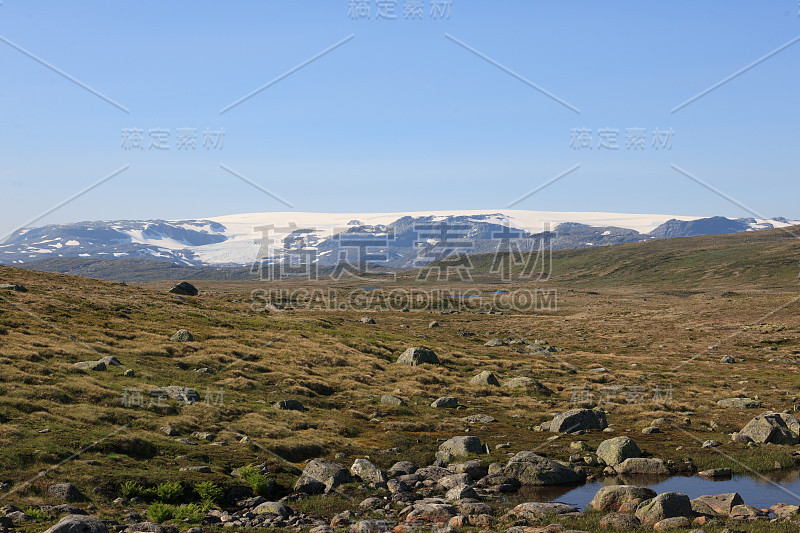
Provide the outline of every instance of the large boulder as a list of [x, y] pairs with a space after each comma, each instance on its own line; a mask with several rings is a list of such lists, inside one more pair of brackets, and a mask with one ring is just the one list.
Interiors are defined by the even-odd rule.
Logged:
[[602, 430], [608, 427], [605, 410], [599, 409], [591, 409], [580, 408], [567, 411], [556, 416], [547, 426], [550, 432], [559, 433], [572, 433], [583, 430]]
[[399, 515], [400, 519], [412, 524], [425, 523], [444, 525], [454, 516], [457, 514], [457, 508], [441, 499], [424, 499], [416, 502], [402, 510]]
[[24, 286], [17, 284], [0, 284], [0, 290], [6, 290], [16, 292], [27, 292], [27, 290]]
[[744, 501], [738, 493], [725, 493], [727, 494], [711, 495], [706, 495], [700, 496], [693, 501], [699, 501], [709, 506], [715, 513], [727, 516], [729, 515], [734, 507], [738, 505], [743, 505]]
[[168, 292], [174, 294], [190, 296], [194, 296], [198, 295], [198, 291], [195, 286], [190, 283], [184, 281], [172, 287]]
[[459, 404], [457, 398], [453, 397], [442, 397], [437, 399], [431, 403], [431, 407], [436, 408], [444, 408], [453, 409], [457, 408]]
[[610, 513], [602, 518], [599, 523], [600, 528], [604, 530], [610, 529], [625, 530], [635, 530], [639, 529], [640, 523], [639, 519], [634, 516], [635, 515], [624, 513]]
[[171, 341], [182, 342], [190, 342], [194, 340], [193, 336], [188, 330], [184, 329], [179, 329], [170, 339]]
[[47, 486], [47, 495], [51, 498], [57, 500], [71, 502], [84, 500], [84, 498], [79, 489], [70, 483], [57, 483]]
[[656, 492], [649, 488], [630, 485], [609, 485], [599, 489], [592, 500], [589, 504], [590, 507], [599, 511], [629, 513], [634, 512], [643, 501], [651, 499], [657, 495]]
[[792, 416], [786, 413], [767, 412], [752, 418], [738, 434], [748, 437], [757, 443], [769, 443], [783, 445], [794, 445], [800, 443], [800, 422]]
[[350, 481], [350, 475], [346, 467], [340, 464], [324, 459], [314, 459], [307, 464], [294, 487], [295, 491], [310, 494], [329, 492], [342, 484]]
[[667, 518], [682, 517], [693, 518], [694, 515], [689, 498], [686, 494], [671, 492], [666, 492], [642, 503], [636, 510], [635, 515], [643, 525], [652, 525]]
[[670, 475], [673, 473], [665, 463], [661, 459], [655, 458], [630, 458], [613, 467], [617, 473], [622, 475], [629, 474], [662, 475]]
[[360, 478], [363, 482], [381, 484], [385, 485], [387, 481], [387, 477], [385, 473], [381, 471], [378, 467], [368, 460], [364, 459], [356, 459], [351, 467], [350, 472], [352, 476]]
[[520, 484], [534, 486], [557, 485], [569, 485], [579, 483], [585, 479], [586, 475], [584, 471], [576, 471], [565, 463], [554, 461], [540, 456], [531, 451], [522, 451], [512, 457], [502, 471], [504, 475], [518, 480]]
[[100, 520], [94, 517], [83, 515], [68, 515], [63, 517], [60, 521], [45, 531], [45, 533], [108, 533], [107, 526]]
[[483, 371], [471, 378], [469, 384], [487, 385], [494, 386], [499, 386], [500, 384], [495, 374], [490, 371]]
[[100, 360], [96, 361], [83, 361], [75, 363], [74, 364], [75, 367], [83, 370], [98, 371], [106, 371], [107, 367], [104, 361]]
[[439, 451], [448, 453], [453, 456], [464, 456], [472, 454], [481, 454], [485, 453], [484, 447], [480, 440], [477, 436], [457, 436], [446, 441], [439, 446]]
[[747, 409], [760, 408], [762, 404], [760, 401], [745, 397], [738, 397], [734, 398], [730, 398], [719, 400], [716, 404], [723, 407], [732, 407], [736, 408]]
[[431, 349], [420, 347], [410, 347], [401, 354], [396, 362], [399, 364], [404, 364], [412, 366], [416, 366], [425, 363], [438, 365], [440, 362], [435, 352]]
[[280, 517], [285, 519], [292, 515], [292, 510], [281, 502], [263, 502], [253, 509], [256, 514], [267, 514], [280, 516]]
[[636, 458], [641, 457], [642, 451], [635, 442], [630, 438], [626, 436], [621, 436], [603, 441], [598, 447], [596, 453], [598, 457], [604, 461], [607, 465], [612, 466], [619, 464], [629, 458]]
[[529, 391], [546, 395], [552, 394], [552, 390], [536, 379], [528, 377], [516, 377], [510, 379], [503, 383], [503, 387], [514, 389], [525, 389]]

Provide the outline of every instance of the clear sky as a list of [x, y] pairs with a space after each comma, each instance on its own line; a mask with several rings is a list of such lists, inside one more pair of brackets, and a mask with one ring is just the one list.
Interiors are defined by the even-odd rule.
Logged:
[[[800, 218], [800, 147], [800, 41], [784, 48], [677, 111], [673, 109], [800, 36], [799, 0], [739, 1], [439, 1], [436, 18], [429, 0], [415, 13], [413, 0], [354, 2], [349, 0], [257, 1], [73, 1], [1, 0], [0, 11], [0, 179], [3, 189], [0, 232], [6, 234], [126, 165], [127, 169], [34, 224], [100, 219], [197, 218], [245, 212], [291, 210], [279, 200], [237, 178], [222, 165], [302, 211], [345, 212], [500, 209], [573, 167], [581, 167], [515, 205], [514, 209], [751, 216], [747, 211], [672, 168], [673, 164], [760, 214]], [[179, 149], [179, 131], [194, 128], [195, 149]], [[232, 108], [228, 106], [278, 78], [276, 82]], [[369, 16], [363, 11], [351, 12], [352, 3], [369, 5]], [[635, 129], [644, 129], [643, 145], [627, 147], [641, 135]], [[394, 3], [394, 19], [381, 8]], [[136, 146], [136, 130], [141, 131], [142, 150]], [[655, 129], [665, 133], [654, 146]]]

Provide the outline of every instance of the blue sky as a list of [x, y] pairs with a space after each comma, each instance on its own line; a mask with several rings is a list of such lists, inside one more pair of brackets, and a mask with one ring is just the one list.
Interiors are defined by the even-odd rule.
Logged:
[[[430, 0], [424, 0], [423, 20], [404, 20], [405, 0], [396, 0], [396, 20], [377, 19], [377, 0], [370, 1], [370, 18], [352, 19], [348, 0], [229, 2], [111, 2], [3, 0], [0, 6], [0, 180], [4, 193], [0, 232], [9, 232], [127, 164], [128, 169], [34, 224], [101, 219], [196, 218], [244, 212], [291, 210], [286, 205], [221, 169], [222, 163], [303, 211], [354, 212], [501, 208], [578, 163], [581, 168], [516, 205], [517, 209], [670, 213], [696, 215], [750, 216], [748, 212], [669, 167], [674, 164], [761, 214], [799, 218], [800, 118], [797, 89], [800, 78], [800, 42], [791, 45], [675, 113], [670, 110], [800, 35], [798, 0], [702, 2], [559, 2], [451, 0], [449, 18], [432, 18]], [[347, 42], [223, 114], [220, 110], [349, 36]], [[129, 110], [124, 112], [7, 44], [11, 42]], [[454, 39], [513, 71], [577, 109], [579, 114], [457, 44]], [[122, 148], [123, 129], [142, 129], [144, 150]], [[195, 128], [197, 150], [177, 150], [177, 129]], [[645, 129], [645, 149], [626, 149], [626, 129]], [[148, 149], [152, 129], [169, 130], [168, 150]], [[571, 146], [573, 129], [591, 129], [592, 150]], [[618, 150], [598, 149], [600, 129], [617, 130]], [[654, 129], [673, 130], [671, 150], [652, 146]], [[204, 132], [223, 129], [222, 147], [203, 148]]]

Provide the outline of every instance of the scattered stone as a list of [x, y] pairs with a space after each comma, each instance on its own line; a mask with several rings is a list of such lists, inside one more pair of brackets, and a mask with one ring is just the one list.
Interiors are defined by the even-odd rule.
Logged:
[[691, 524], [689, 517], [680, 516], [678, 517], [673, 517], [664, 519], [653, 524], [653, 529], [656, 531], [664, 531], [689, 527]]
[[132, 369], [126, 369], [123, 374], [124, 377], [135, 377], [135, 371]]
[[181, 467], [179, 471], [185, 471], [201, 473], [212, 473], [211, 467], [207, 465], [201, 465], [199, 466], [189, 466]]
[[108, 533], [107, 526], [100, 520], [94, 517], [82, 515], [67, 515], [54, 525], [45, 531], [45, 533]]
[[279, 401], [271, 406], [275, 409], [282, 410], [301, 411], [305, 411], [304, 405], [298, 400], [291, 399], [289, 400], [283, 400]]
[[721, 363], [732, 364], [736, 362], [734, 358], [732, 356], [728, 355], [723, 355], [720, 360]]
[[606, 419], [606, 413], [601, 409], [588, 409], [581, 408], [577, 409], [572, 409], [558, 415], [547, 425], [549, 431], [555, 433], [572, 433], [583, 430], [604, 430], [608, 425]]
[[14, 292], [27, 292], [27, 288], [21, 285], [17, 284], [0, 284], [0, 290], [6, 290]]
[[505, 346], [508, 344], [499, 338], [495, 338], [488, 341], [484, 344], [484, 346], [489, 347], [496, 347]]
[[662, 460], [657, 458], [629, 458], [614, 467], [618, 474], [636, 474], [659, 475], [670, 475], [673, 473]]
[[694, 514], [692, 510], [690, 501], [687, 495], [681, 493], [671, 492], [665, 492], [655, 497], [640, 504], [635, 513], [636, 516], [643, 525], [652, 525], [667, 518], [680, 517], [694, 518]]
[[716, 447], [721, 446], [722, 443], [718, 441], [714, 440], [708, 440], [704, 442], [703, 443], [701, 447], [704, 448], [712, 448]]
[[528, 513], [535, 515], [560, 515], [564, 514], [575, 513], [579, 511], [577, 507], [567, 504], [559, 502], [549, 502], [545, 503], [541, 502], [528, 502], [519, 504], [514, 509], [515, 512]]
[[717, 405], [727, 407], [743, 408], [744, 409], [761, 408], [762, 403], [759, 401], [744, 397], [738, 397], [736, 398], [722, 399], [717, 402]]
[[363, 481], [368, 483], [383, 484], [385, 487], [387, 480], [387, 476], [375, 465], [371, 462], [365, 459], [356, 459], [353, 464], [350, 470], [351, 475], [359, 478]]
[[456, 436], [446, 441], [439, 446], [439, 451], [448, 453], [454, 456], [466, 456], [472, 454], [481, 454], [485, 453], [484, 447], [479, 438], [475, 436]]
[[698, 475], [707, 478], [730, 477], [732, 476], [732, 469], [726, 467], [724, 468], [720, 468], [710, 469], [698, 472]]
[[733, 508], [738, 505], [743, 505], [744, 501], [738, 493], [726, 493], [728, 494], [710, 495], [704, 495], [695, 499], [709, 506], [715, 513], [727, 516], [729, 516]]
[[530, 451], [522, 451], [512, 457], [502, 471], [504, 475], [516, 479], [520, 484], [534, 486], [577, 484], [586, 478], [586, 473], [581, 470], [577, 471], [564, 463], [542, 457]]
[[372, 519], [367, 520], [362, 520], [353, 525], [350, 531], [353, 533], [387, 533], [394, 526], [394, 522], [387, 522], [386, 520]]
[[171, 341], [182, 342], [190, 342], [194, 341], [194, 337], [188, 330], [184, 329], [179, 329], [170, 339]]
[[184, 281], [173, 286], [167, 293], [189, 296], [197, 296], [200, 292], [192, 284]]
[[171, 399], [188, 403], [193, 403], [198, 401], [201, 399], [196, 390], [187, 387], [179, 386], [169, 386], [162, 389], [155, 389], [150, 391], [151, 396], [165, 396]]
[[661, 431], [659, 427], [653, 426], [650, 426], [643, 428], [641, 432], [644, 434], [654, 434], [661, 433]]
[[759, 519], [768, 517], [767, 513], [753, 506], [743, 504], [735, 505], [731, 510], [729, 516], [733, 519], [740, 520]]
[[406, 461], [399, 461], [389, 468], [387, 472], [388, 477], [393, 478], [401, 476], [414, 474], [417, 470], [417, 468], [412, 462]]
[[440, 323], [439, 325], [438, 321], [433, 321], [431, 322], [430, 322], [428, 327], [431, 328], [436, 328], [440, 327]]
[[531, 389], [529, 390], [547, 395], [552, 394], [552, 390], [547, 387], [539, 381], [533, 378], [525, 377], [518, 377], [507, 380], [503, 385], [503, 387], [515, 389], [520, 388]]
[[105, 362], [101, 361], [82, 361], [74, 364], [75, 367], [80, 369], [94, 371], [106, 371], [107, 369]]
[[77, 487], [69, 483], [56, 483], [47, 487], [47, 496], [56, 500], [71, 502], [84, 500], [84, 497]]
[[431, 407], [436, 408], [444, 408], [453, 409], [457, 408], [459, 404], [457, 398], [453, 397], [442, 397], [432, 402]]
[[279, 516], [284, 519], [288, 518], [292, 513], [291, 509], [282, 503], [278, 502], [264, 502], [257, 506], [253, 511], [257, 514], [270, 514]]
[[619, 512], [623, 513], [634, 512], [641, 503], [657, 496], [656, 492], [649, 488], [630, 485], [609, 485], [600, 488], [592, 500], [589, 504], [590, 507], [597, 510], [607, 512]]
[[313, 494], [332, 491], [340, 485], [349, 481], [350, 477], [348, 470], [342, 465], [325, 459], [314, 459], [306, 465], [300, 477], [294, 487], [294, 491]]
[[611, 513], [602, 518], [599, 523], [601, 529], [615, 529], [626, 530], [631, 529], [635, 530], [639, 528], [640, 522], [638, 518], [633, 514], [621, 513]]
[[486, 385], [495, 386], [499, 386], [500, 384], [496, 376], [490, 371], [482, 371], [477, 375], [472, 378], [469, 383], [472, 384]]
[[470, 424], [475, 424], [479, 423], [482, 424], [486, 424], [496, 422], [495, 418], [489, 415], [481, 414], [476, 414], [474, 415], [470, 415], [461, 419], [463, 421]]
[[789, 445], [794, 445], [800, 442], [800, 422], [792, 416], [785, 413], [767, 412], [752, 418], [739, 433], [750, 438], [753, 442], [760, 443], [767, 443]]
[[376, 322], [373, 318], [369, 317], [363, 317], [359, 320], [363, 323], [368, 324], [376, 324]]
[[621, 436], [603, 441], [597, 448], [596, 455], [608, 465], [613, 466], [621, 463], [629, 458], [639, 458], [642, 454], [641, 450], [633, 440], [625, 436]]
[[391, 394], [387, 394], [382, 396], [380, 401], [383, 404], [395, 406], [402, 406], [406, 405], [406, 401], [397, 396]]
[[410, 347], [401, 354], [396, 363], [414, 366], [427, 363], [430, 364], [440, 364], [438, 357], [434, 351], [426, 348], [418, 347]]
[[459, 485], [448, 490], [445, 497], [449, 501], [456, 501], [466, 499], [480, 499], [474, 488], [468, 485]]

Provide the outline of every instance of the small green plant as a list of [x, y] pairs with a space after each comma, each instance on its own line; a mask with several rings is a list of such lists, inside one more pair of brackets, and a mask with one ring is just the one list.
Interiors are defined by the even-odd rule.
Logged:
[[255, 494], [263, 494], [269, 486], [269, 481], [267, 477], [262, 474], [259, 470], [252, 466], [248, 465], [240, 469], [239, 472], [241, 476], [250, 488]]
[[23, 511], [33, 519], [33, 520], [38, 521], [43, 521], [48, 519], [48, 515], [41, 509], [37, 507], [29, 507]]
[[187, 520], [192, 523], [198, 523], [202, 521], [205, 516], [205, 510], [203, 506], [193, 503], [174, 508], [174, 518], [180, 520]]
[[220, 501], [224, 495], [224, 490], [211, 481], [204, 481], [195, 486], [195, 490], [204, 504], [209, 504], [213, 505], [216, 502]]
[[155, 502], [148, 507], [147, 511], [147, 515], [150, 521], [159, 524], [174, 517], [175, 513], [175, 507], [159, 502]]
[[143, 487], [138, 483], [134, 481], [130, 480], [125, 482], [120, 485], [120, 493], [123, 498], [129, 499], [138, 496], [142, 495]]
[[155, 489], [155, 495], [161, 502], [168, 503], [172, 503], [182, 496], [183, 492], [183, 488], [179, 482], [166, 482], [158, 485]]

